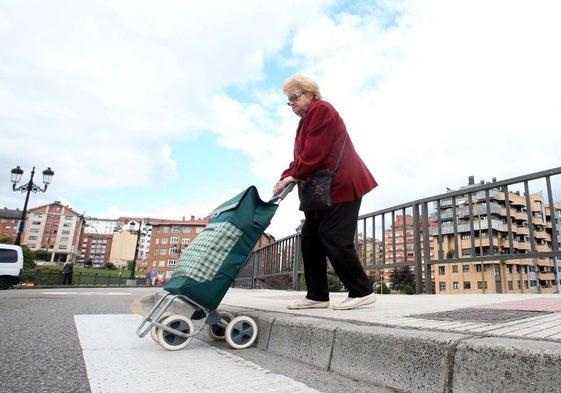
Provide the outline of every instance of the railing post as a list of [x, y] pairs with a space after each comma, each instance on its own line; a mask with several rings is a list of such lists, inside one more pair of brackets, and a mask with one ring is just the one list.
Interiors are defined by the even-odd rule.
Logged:
[[258, 264], [259, 262], [258, 253], [256, 252], [252, 254], [254, 255], [253, 259], [253, 266], [252, 271], [251, 284], [250, 288], [253, 289], [257, 288], [256, 287], [256, 283], [258, 272]]
[[301, 234], [302, 233], [298, 232], [295, 237], [294, 256], [293, 269], [292, 286], [295, 291], [300, 291], [300, 283], [299, 276], [301, 256]]

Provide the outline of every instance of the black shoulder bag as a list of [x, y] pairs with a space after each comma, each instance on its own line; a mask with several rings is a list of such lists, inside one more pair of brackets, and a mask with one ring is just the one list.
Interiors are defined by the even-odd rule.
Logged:
[[301, 211], [320, 210], [324, 210], [332, 206], [332, 181], [338, 169], [346, 143], [348, 134], [346, 134], [339, 156], [336, 166], [333, 170], [327, 169], [317, 171], [312, 173], [309, 181], [300, 180], [299, 189], [299, 194], [300, 204], [299, 208]]

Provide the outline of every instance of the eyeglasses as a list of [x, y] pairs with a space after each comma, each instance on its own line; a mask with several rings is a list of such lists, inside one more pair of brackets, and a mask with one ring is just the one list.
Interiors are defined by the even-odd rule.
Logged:
[[296, 93], [292, 95], [287, 99], [289, 100], [287, 103], [288, 106], [292, 106], [298, 99], [301, 96], [306, 93], [304, 91], [300, 91], [302, 92]]

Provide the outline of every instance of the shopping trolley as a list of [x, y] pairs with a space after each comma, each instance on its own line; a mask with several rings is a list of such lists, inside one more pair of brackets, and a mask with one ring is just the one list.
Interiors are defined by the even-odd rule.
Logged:
[[[137, 330], [137, 335], [142, 338], [150, 333], [151, 337], [166, 350], [179, 350], [184, 348], [190, 343], [191, 339], [206, 327], [211, 338], [215, 340], [225, 340], [233, 349], [243, 349], [252, 345], [257, 337], [257, 324], [251, 317], [242, 315], [235, 316], [229, 312], [216, 310], [220, 303], [237, 276], [245, 265], [255, 245], [267, 228], [277, 209], [279, 204], [294, 187], [293, 182], [282, 193], [266, 202], [261, 200], [256, 187], [252, 186], [221, 205], [211, 212], [209, 222], [203, 230], [181, 254], [171, 278], [163, 287], [165, 292], [146, 315]], [[196, 329], [193, 320], [204, 320], [203, 324]], [[171, 309], [181, 309], [181, 312], [172, 312]], [[186, 309], [190, 316], [184, 315]]]

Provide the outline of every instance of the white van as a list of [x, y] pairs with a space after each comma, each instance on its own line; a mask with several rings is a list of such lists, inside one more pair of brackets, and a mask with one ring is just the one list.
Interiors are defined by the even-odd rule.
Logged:
[[0, 290], [8, 289], [11, 285], [19, 284], [23, 270], [23, 254], [20, 246], [8, 244], [0, 244]]

